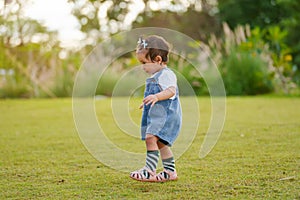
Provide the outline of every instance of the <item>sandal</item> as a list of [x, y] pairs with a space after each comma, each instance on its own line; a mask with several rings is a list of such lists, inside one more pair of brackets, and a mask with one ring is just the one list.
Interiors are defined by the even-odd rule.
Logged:
[[157, 172], [153, 171], [152, 171], [145, 167], [141, 169], [130, 173], [130, 178], [131, 178], [138, 181], [147, 182], [158, 182], [157, 178], [155, 173]]
[[176, 171], [171, 171], [163, 169], [165, 170], [156, 175], [157, 182], [175, 181], [179, 179], [178, 178]]

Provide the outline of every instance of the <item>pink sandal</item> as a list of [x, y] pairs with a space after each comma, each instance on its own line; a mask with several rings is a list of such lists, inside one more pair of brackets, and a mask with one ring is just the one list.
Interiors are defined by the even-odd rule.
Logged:
[[158, 182], [157, 178], [155, 173], [157, 172], [153, 171], [152, 171], [145, 167], [141, 169], [130, 173], [130, 178], [131, 178], [138, 181], [147, 182]]
[[156, 175], [157, 182], [175, 181], [179, 179], [178, 178], [176, 171], [172, 172], [172, 171], [165, 170]]

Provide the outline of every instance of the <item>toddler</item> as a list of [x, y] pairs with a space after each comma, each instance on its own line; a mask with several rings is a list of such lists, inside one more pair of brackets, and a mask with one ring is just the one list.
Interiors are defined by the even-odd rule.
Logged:
[[[147, 152], [145, 166], [141, 169], [130, 173], [130, 177], [135, 180], [149, 182], [161, 182], [177, 180], [177, 175], [175, 167], [175, 160], [172, 152], [170, 148], [174, 142], [178, 135], [181, 127], [182, 119], [181, 108], [178, 91], [176, 74], [167, 67], [169, 49], [169, 45], [162, 36], [152, 35], [145, 38], [140, 38], [138, 42], [136, 53], [137, 58], [142, 65], [144, 71], [152, 76], [146, 80], [146, 84], [143, 102], [140, 107], [143, 111], [141, 125], [141, 136], [142, 140], [145, 140]], [[164, 170], [156, 175], [157, 164], [159, 159], [159, 153], [161, 157]]]

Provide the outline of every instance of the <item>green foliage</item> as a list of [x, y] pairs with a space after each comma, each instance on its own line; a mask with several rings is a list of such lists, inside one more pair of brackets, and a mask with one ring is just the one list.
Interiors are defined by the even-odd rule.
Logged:
[[72, 96], [74, 81], [75, 74], [70, 73], [70, 71], [68, 71], [65, 69], [63, 70], [61, 70], [58, 72], [59, 74], [55, 76], [54, 81], [54, 85], [52, 89], [53, 93], [56, 97], [68, 97]]
[[96, 94], [99, 95], [112, 96], [112, 94], [114, 90], [114, 88], [118, 81], [121, 77], [121, 75], [117, 73], [115, 73], [111, 71], [106, 71], [101, 77], [98, 83], [98, 88], [97, 86]]
[[[98, 83], [98, 86], [96, 92], [97, 95], [114, 96], [143, 96], [144, 88], [144, 83], [148, 75], [141, 71], [143, 70], [134, 71], [123, 69], [125, 70], [120, 71], [116, 71], [112, 68], [110, 68], [103, 73]], [[114, 63], [115, 65], [119, 65], [119, 63]], [[136, 78], [139, 77], [139, 79]], [[136, 58], [131, 58], [134, 59]], [[121, 61], [122, 63], [122, 58]]]
[[[208, 90], [205, 81], [201, 75], [195, 68], [195, 66], [194, 66], [178, 55], [171, 54], [173, 55], [170, 56], [170, 60], [167, 66], [174, 70], [177, 75], [177, 80], [180, 93], [180, 95], [185, 96], [191, 96], [195, 94], [198, 95], [208, 95]], [[193, 91], [190, 91], [192, 87]]]
[[300, 6], [299, 1], [291, 0], [270, 0], [266, 1], [252, 0], [246, 0], [242, 1], [238, 0], [223, 0], [219, 2], [218, 7], [220, 11], [219, 14], [221, 21], [226, 21], [233, 29], [239, 25], [243, 25], [250, 24], [252, 28], [263, 30], [262, 32], [263, 36], [263, 41], [268, 44], [272, 52], [272, 56], [278, 80], [276, 81], [280, 89], [276, 89], [277, 91], [282, 90], [286, 94], [291, 93], [291, 91], [297, 87], [294, 83], [297, 83], [300, 87], [300, 44], [299, 40], [300, 18], [299, 10]]
[[256, 57], [249, 54], [244, 53], [240, 53], [233, 51], [229, 57], [224, 61], [223, 72], [223, 77], [226, 89], [227, 95], [253, 95], [269, 93], [273, 90], [272, 84], [271, 80], [270, 75], [267, 70], [267, 63], [262, 61], [259, 57]]
[[227, 22], [231, 28], [235, 28], [237, 25], [241, 25], [250, 24], [252, 28], [257, 26], [261, 27], [265, 27], [271, 25], [275, 25], [279, 23], [282, 19], [287, 16], [286, 9], [285, 11], [284, 7], [275, 0], [263, 0], [265, 1], [257, 0], [218, 0], [219, 15], [222, 21]]
[[209, 35], [213, 33], [216, 34], [220, 33], [221, 28], [218, 20], [213, 16], [206, 12], [202, 12], [196, 11], [191, 8], [186, 11], [187, 12], [182, 13], [170, 12], [164, 12], [156, 11], [151, 13], [151, 17], [147, 16], [147, 12], [140, 15], [143, 20], [139, 22], [140, 21], [133, 22], [133, 28], [146, 27], [158, 27], [167, 28], [181, 32], [196, 40], [206, 41], [208, 39]]
[[273, 91], [273, 85], [270, 67], [270, 57], [267, 46], [263, 41], [260, 29], [253, 29], [252, 33], [249, 26], [239, 26], [232, 31], [227, 24], [223, 24], [224, 33], [223, 38], [219, 39], [213, 36], [209, 42], [212, 59], [216, 62], [223, 77], [224, 82], [227, 94], [230, 95], [252, 95], [269, 93]]
[[[228, 94], [257, 94], [274, 91], [281, 94], [294, 94], [299, 91], [300, 81], [300, 49], [298, 34], [300, 17], [299, 12], [299, 2], [291, 0], [270, 0], [266, 1], [250, 0], [226, 0], [218, 1], [218, 5], [212, 1], [196, 1], [188, 0], [185, 4], [181, 1], [170, 1], [170, 6], [160, 10], [152, 10], [153, 5], [160, 5], [152, 1], [144, 1], [145, 8], [141, 9], [132, 27], [154, 26], [174, 29], [186, 34], [197, 40], [207, 42], [209, 55], [219, 68], [224, 77], [226, 87], [229, 88]], [[22, 16], [27, 1], [16, 1], [6, 6], [4, 11], [0, 14], [0, 70], [11, 70], [13, 75], [0, 75], [0, 98], [33, 97], [62, 97], [71, 96], [75, 75], [84, 59], [97, 43], [107, 36], [122, 29], [123, 21], [129, 14], [131, 1], [100, 2], [88, 0], [81, 2], [74, 1], [74, 10], [73, 14], [79, 21], [81, 31], [85, 33], [81, 51], [63, 49], [57, 40], [57, 33], [49, 31], [37, 21]], [[179, 56], [172, 55], [168, 65], [178, 74], [178, 83], [182, 95], [191, 95], [190, 88], [198, 95], [208, 95], [209, 93], [204, 79], [194, 67]], [[120, 58], [120, 64], [114, 65], [101, 79], [96, 90], [96, 95], [104, 95], [111, 96], [122, 75], [138, 64], [133, 54], [128, 53]], [[118, 91], [119, 95], [132, 95], [132, 87], [136, 84], [133, 77], [128, 76], [126, 84], [121, 84], [123, 89]], [[246, 80], [241, 81], [237, 74], [244, 73]], [[228, 21], [229, 25], [223, 23], [223, 33], [220, 26], [223, 21]], [[197, 52], [191, 52], [191, 56], [198, 57]], [[91, 81], [97, 81], [98, 77], [90, 77]], [[141, 93], [142, 88], [138, 88], [135, 95]], [[119, 44], [125, 45], [129, 41], [124, 41]], [[61, 60], [61, 54], [67, 55]], [[92, 84], [87, 82], [86, 88]], [[196, 9], [201, 5], [202, 10]], [[254, 80], [256, 84], [249, 84]], [[216, 9], [219, 8], [219, 15]], [[245, 66], [240, 64], [245, 62]], [[105, 2], [106, 6], [102, 7]]]
[[[231, 72], [235, 71], [236, 74], [242, 73], [243, 65], [239, 63], [237, 58], [244, 59], [248, 63], [253, 62], [250, 66], [256, 64], [257, 66], [252, 68], [252, 70], [258, 70], [257, 74], [263, 74], [265, 75], [258, 75], [264, 79], [269, 79], [262, 81], [259, 85], [263, 87], [256, 92], [259, 93], [266, 93], [275, 91], [276, 93], [291, 94], [297, 93], [296, 84], [294, 83], [292, 78], [295, 73], [292, 66], [292, 57], [289, 49], [285, 42], [285, 38], [287, 37], [287, 32], [278, 26], [270, 26], [266, 29], [263, 29], [256, 27], [251, 30], [249, 26], [239, 26], [232, 30], [225, 23], [223, 26], [224, 32], [224, 36], [220, 39], [212, 36], [208, 43], [211, 50], [211, 56], [220, 67], [221, 72], [224, 74], [228, 73], [226, 70], [230, 69]], [[235, 82], [236, 91], [253, 87], [241, 87], [241, 83]], [[231, 81], [226, 80], [226, 84], [233, 83], [234, 80], [237, 82], [238, 78]], [[248, 92], [242, 90], [240, 94], [248, 94]], [[229, 66], [228, 62], [237, 66]], [[238, 68], [242, 68], [233, 70], [233, 67]], [[227, 88], [231, 88], [233, 86], [226, 86]], [[254, 76], [249, 74], [250, 78]]]
[[281, 30], [279, 26], [272, 26], [267, 29], [266, 35], [266, 39], [270, 46], [271, 53], [271, 57], [273, 62], [274, 69], [277, 76], [278, 81], [280, 89], [284, 91], [285, 94], [288, 94], [294, 86], [294, 82], [293, 84], [291, 77], [292, 78], [294, 73], [292, 67], [292, 62], [291, 64], [292, 58], [291, 51], [285, 42], [285, 38], [287, 37], [288, 33], [286, 30]]
[[33, 89], [27, 81], [27, 80], [22, 77], [18, 76], [20, 75], [12, 74], [10, 75], [8, 74], [0, 76], [1, 80], [2, 78], [2, 83], [0, 86], [0, 98], [29, 98], [31, 97], [33, 93]]
[[300, 15], [299, 8], [300, 10], [300, 5], [298, 0], [277, 0], [279, 4], [283, 7], [284, 7], [287, 17], [283, 19], [282, 19], [280, 24], [283, 29], [287, 31], [288, 34], [286, 38], [284, 39], [291, 50], [291, 55], [292, 55], [295, 72], [294, 80], [298, 83], [298, 86], [300, 86], [300, 42], [299, 38], [300, 22]]
[[53, 73], [53, 79], [49, 80], [52, 84], [48, 83], [52, 86], [50, 88], [53, 93], [56, 97], [68, 97], [72, 96], [74, 81], [75, 77], [80, 65], [81, 65], [82, 55], [79, 53], [71, 53], [73, 54], [69, 55], [67, 59], [61, 60], [62, 59], [57, 60], [58, 62], [59, 67], [55, 67], [55, 71], [51, 73]]

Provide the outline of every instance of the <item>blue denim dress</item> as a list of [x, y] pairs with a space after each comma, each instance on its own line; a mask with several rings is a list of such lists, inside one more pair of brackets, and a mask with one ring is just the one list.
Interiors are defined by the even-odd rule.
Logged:
[[[145, 140], [146, 134], [151, 134], [159, 137], [159, 141], [171, 147], [178, 135], [181, 127], [182, 121], [182, 116], [181, 107], [179, 99], [178, 87], [176, 87], [176, 94], [174, 99], [169, 99], [161, 101], [156, 102], [154, 106], [148, 105], [144, 105], [143, 110], [141, 125], [141, 136], [142, 140]], [[171, 70], [167, 68], [164, 68], [161, 70], [152, 77], [146, 80], [146, 86], [144, 94], [144, 98], [149, 95], [158, 93], [162, 91], [162, 89], [158, 82], [158, 77], [162, 74], [163, 70]]]

